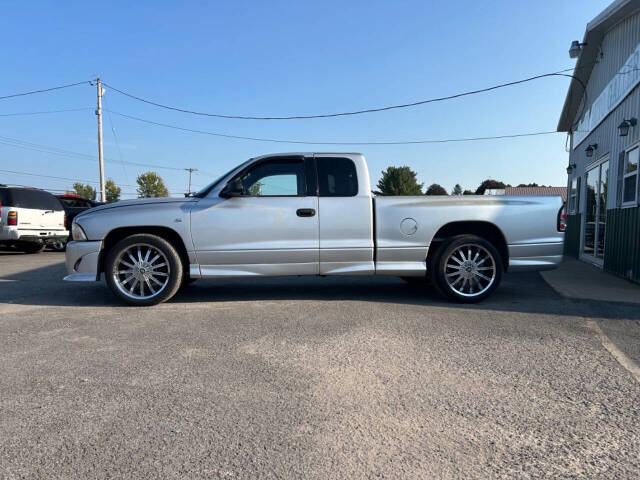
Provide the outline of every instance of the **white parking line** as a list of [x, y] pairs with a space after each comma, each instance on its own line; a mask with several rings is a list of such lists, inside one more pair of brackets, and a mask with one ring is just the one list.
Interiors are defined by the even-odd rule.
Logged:
[[587, 320], [587, 324], [596, 334], [599, 338], [602, 344], [621, 365], [640, 383], [640, 366], [637, 364], [623, 352], [611, 341], [594, 320]]

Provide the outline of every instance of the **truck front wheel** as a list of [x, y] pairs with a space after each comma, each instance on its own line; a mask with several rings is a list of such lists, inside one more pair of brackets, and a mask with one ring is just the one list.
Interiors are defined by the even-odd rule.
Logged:
[[148, 234], [137, 234], [125, 238], [118, 242], [107, 254], [104, 271], [107, 284], [115, 295], [129, 304], [140, 306], [154, 305], [168, 300], [175, 295], [179, 288], [183, 278], [183, 266], [179, 255], [175, 248], [168, 242], [160, 237]]
[[503, 271], [503, 264], [500, 254], [492, 244], [483, 238], [473, 235], [459, 235], [449, 239], [440, 248], [433, 264], [435, 270], [434, 275], [437, 288], [449, 298], [462, 303], [476, 303], [488, 297], [498, 286], [501, 280]]

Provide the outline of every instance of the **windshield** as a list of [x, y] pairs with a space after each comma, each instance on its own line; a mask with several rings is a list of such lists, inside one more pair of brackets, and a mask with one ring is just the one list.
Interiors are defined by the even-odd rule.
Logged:
[[245, 162], [232, 168], [232, 169], [228, 171], [208, 185], [193, 195], [196, 197], [201, 198], [205, 197], [208, 193], [220, 184], [220, 182], [237, 169], [241, 168], [252, 160], [251, 158]]

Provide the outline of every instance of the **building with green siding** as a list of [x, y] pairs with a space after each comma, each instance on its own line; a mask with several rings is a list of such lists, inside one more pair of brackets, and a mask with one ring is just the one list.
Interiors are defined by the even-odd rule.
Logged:
[[569, 53], [577, 62], [558, 125], [558, 131], [567, 132], [570, 146], [568, 173], [567, 228], [565, 248], [566, 254], [594, 264], [608, 271], [640, 283], [640, 187], [639, 183], [640, 145], [640, 0], [616, 0], [587, 25], [582, 41], [573, 41]]

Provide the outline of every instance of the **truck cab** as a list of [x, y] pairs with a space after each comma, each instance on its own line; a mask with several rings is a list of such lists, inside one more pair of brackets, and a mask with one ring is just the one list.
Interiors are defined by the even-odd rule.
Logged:
[[232, 274], [263, 275], [371, 274], [375, 273], [373, 233], [373, 208], [368, 169], [362, 155], [332, 154], [292, 154], [288, 155], [260, 157], [234, 172], [213, 189], [197, 194], [201, 199], [191, 210], [191, 234], [202, 276], [214, 277]]

